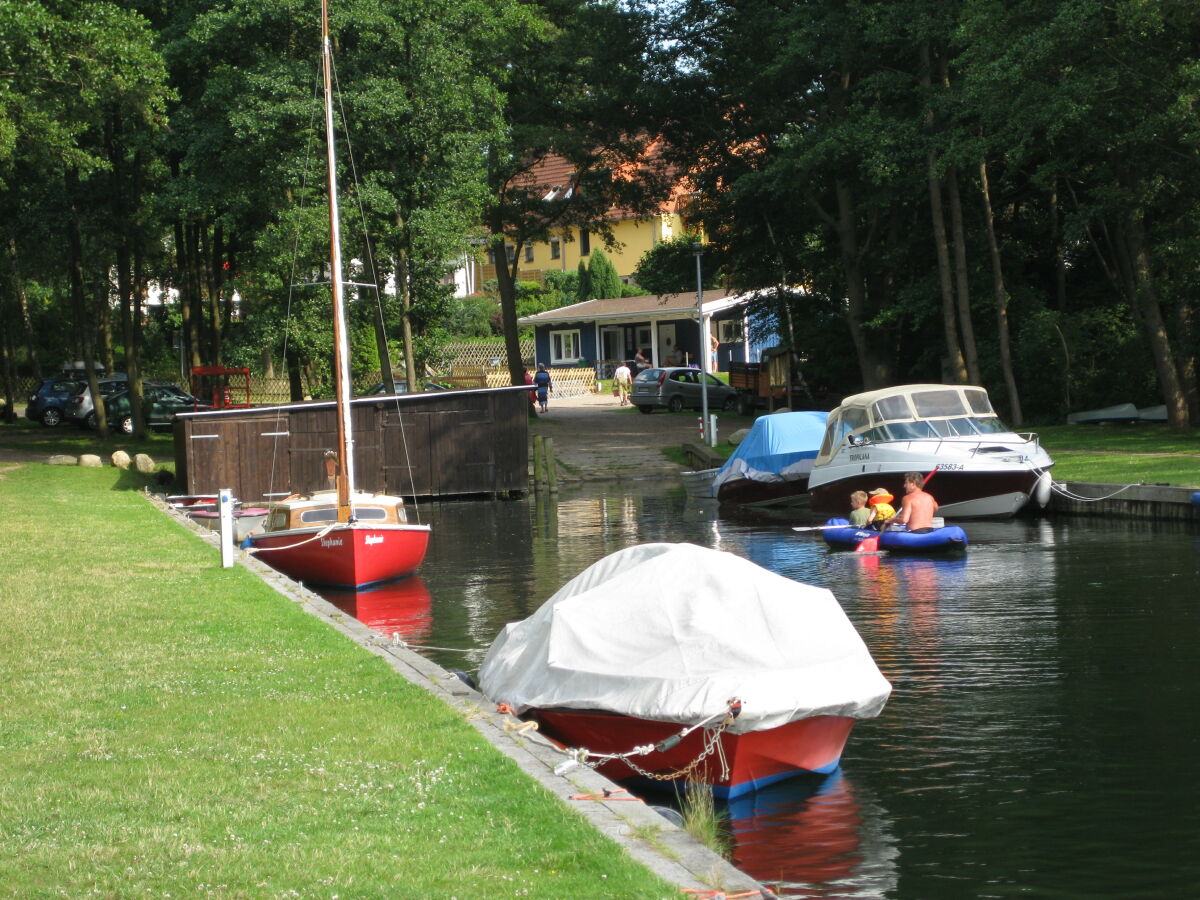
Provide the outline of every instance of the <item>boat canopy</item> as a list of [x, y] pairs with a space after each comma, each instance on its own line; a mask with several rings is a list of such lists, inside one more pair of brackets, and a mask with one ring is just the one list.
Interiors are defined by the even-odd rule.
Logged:
[[1010, 429], [995, 415], [985, 388], [969, 385], [911, 384], [848, 396], [830, 416], [818, 457], [823, 460], [830, 456], [848, 435], [867, 441], [938, 439], [962, 437], [978, 439], [982, 435], [1011, 434]]
[[824, 434], [829, 413], [821, 411], [801, 411], [774, 414], [757, 418], [749, 432], [735, 451], [714, 476], [713, 487], [714, 492], [725, 480], [739, 476], [762, 482], [775, 482], [808, 474]]
[[528, 619], [508, 625], [491, 646], [479, 672], [482, 691], [494, 701], [507, 703], [517, 710], [557, 708], [600, 710], [653, 720], [693, 725], [725, 712], [731, 698], [741, 699], [744, 708], [730, 730], [740, 733], [773, 728], [798, 719], [821, 715], [869, 718], [879, 714], [891, 690], [854, 627], [830, 591], [798, 583], [731, 554], [687, 544], [652, 543], [634, 546], [605, 557], [568, 582]]

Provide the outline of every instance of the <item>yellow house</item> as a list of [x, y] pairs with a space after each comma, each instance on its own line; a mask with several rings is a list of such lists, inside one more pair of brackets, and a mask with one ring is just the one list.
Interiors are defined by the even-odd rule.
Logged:
[[[643, 255], [659, 243], [677, 237], [690, 229], [685, 213], [691, 197], [690, 189], [680, 182], [673, 190], [671, 196], [653, 215], [635, 215], [632, 211], [615, 207], [609, 210], [607, 220], [616, 244], [608, 248], [601, 236], [575, 226], [566, 227], [551, 234], [548, 240], [523, 246], [519, 270], [519, 280], [543, 282], [547, 271], [575, 272], [581, 260], [587, 260], [595, 250], [602, 249], [609, 258], [622, 281], [628, 283]], [[560, 193], [572, 191], [572, 171], [567, 161], [551, 156], [530, 174], [546, 187], [546, 199], [550, 200]], [[489, 248], [483, 258], [474, 262], [475, 288], [496, 277], [495, 250]], [[515, 248], [508, 244], [507, 251], [511, 263]]]

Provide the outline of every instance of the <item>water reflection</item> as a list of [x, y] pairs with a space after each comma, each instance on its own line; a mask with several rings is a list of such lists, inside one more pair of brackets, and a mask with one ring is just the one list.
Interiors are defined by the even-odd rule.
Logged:
[[371, 628], [389, 637], [399, 635], [404, 641], [427, 641], [432, 629], [432, 595], [420, 576], [411, 576], [401, 580], [358, 592], [327, 589], [321, 592], [323, 596], [344, 612]]
[[726, 810], [733, 843], [733, 864], [772, 886], [780, 897], [819, 897], [884, 896], [896, 886], [896, 852], [888, 818], [875, 803], [862, 803], [849, 777], [840, 771], [824, 777], [792, 779], [728, 802]]

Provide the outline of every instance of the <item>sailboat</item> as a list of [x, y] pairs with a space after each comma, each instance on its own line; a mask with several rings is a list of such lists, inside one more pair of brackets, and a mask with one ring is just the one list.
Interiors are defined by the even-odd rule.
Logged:
[[337, 420], [336, 450], [327, 453], [325, 471], [332, 488], [307, 495], [295, 494], [270, 504], [264, 531], [250, 536], [251, 549], [261, 560], [294, 579], [307, 583], [358, 589], [413, 574], [420, 566], [426, 553], [431, 531], [429, 525], [409, 524], [402, 497], [355, 490], [348, 332], [346, 322], [340, 236], [332, 90], [332, 56], [328, 19], [328, 0], [322, 0], [322, 51], [325, 131], [330, 222], [330, 247]]

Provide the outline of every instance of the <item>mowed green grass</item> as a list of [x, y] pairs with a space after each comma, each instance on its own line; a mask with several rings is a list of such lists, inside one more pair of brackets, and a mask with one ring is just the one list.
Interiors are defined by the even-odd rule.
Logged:
[[0, 896], [27, 897], [417, 898], [568, 897], [656, 898], [678, 895], [521, 772], [451, 709], [390, 670], [387, 665], [270, 589], [243, 568], [221, 569], [217, 551], [155, 510], [138, 494], [139, 479], [117, 470], [28, 465], [0, 470], [0, 521], [6, 523], [0, 601], [5, 618], [0, 634]]
[[1035, 428], [1040, 440], [1055, 462], [1053, 474], [1056, 481], [1081, 481], [1120, 484], [1142, 483], [1200, 487], [1200, 430], [1175, 432], [1160, 424], [1141, 424], [1059, 425]]

